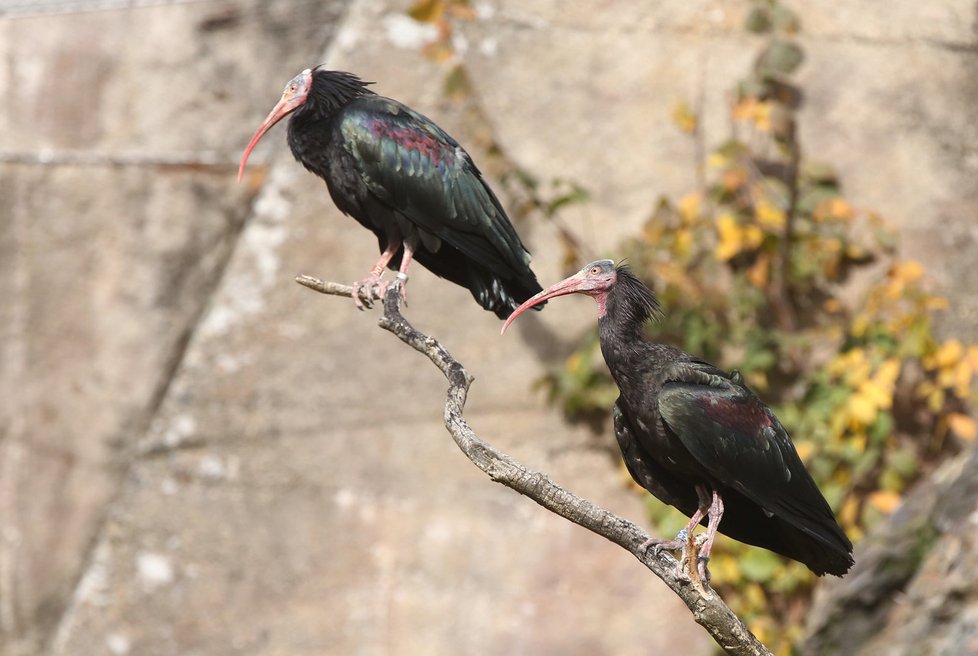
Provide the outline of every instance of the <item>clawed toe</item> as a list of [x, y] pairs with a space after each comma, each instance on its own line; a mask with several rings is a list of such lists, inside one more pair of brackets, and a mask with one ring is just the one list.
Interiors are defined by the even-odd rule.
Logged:
[[382, 301], [392, 285], [399, 289], [402, 302], [407, 305], [406, 291], [407, 275], [399, 272], [396, 279], [391, 281], [381, 279], [379, 275], [372, 274], [352, 284], [352, 298], [357, 308], [361, 310], [372, 308], [375, 300]]
[[640, 550], [647, 552], [651, 549], [654, 556], [657, 556], [664, 551], [668, 551], [673, 552], [681, 549], [684, 543], [677, 540], [667, 540], [659, 538], [650, 538], [638, 546]]
[[675, 539], [669, 540], [658, 538], [649, 538], [638, 547], [645, 552], [651, 551], [656, 558], [663, 552], [681, 552], [676, 560], [675, 575], [678, 580], [694, 583], [704, 594], [708, 594], [705, 587], [709, 585], [711, 577], [708, 567], [709, 555], [709, 546], [706, 534], [699, 534], [691, 539], [686, 529], [682, 529]]
[[354, 282], [352, 286], [352, 294], [353, 300], [357, 308], [361, 310], [372, 308], [374, 300], [382, 300], [384, 293], [390, 282], [381, 280], [379, 276], [372, 275]]
[[700, 578], [703, 582], [708, 584], [711, 580], [711, 575], [708, 568], [709, 557], [699, 556], [697, 558], [697, 570]]

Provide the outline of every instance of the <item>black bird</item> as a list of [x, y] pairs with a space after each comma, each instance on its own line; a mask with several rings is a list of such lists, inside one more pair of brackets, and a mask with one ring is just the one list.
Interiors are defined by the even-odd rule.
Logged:
[[481, 306], [504, 319], [518, 304], [542, 289], [529, 266], [531, 259], [502, 207], [466, 151], [435, 123], [399, 102], [375, 94], [363, 80], [349, 73], [316, 68], [304, 70], [287, 84], [281, 98], [256, 131], [242, 156], [238, 177], [240, 181], [248, 156], [263, 135], [277, 122], [291, 113], [286, 136], [294, 158], [325, 181], [336, 207], [376, 234], [382, 255], [369, 276], [354, 283], [354, 301], [362, 308], [359, 293], [364, 288], [370, 297], [380, 298], [388, 283], [380, 281], [386, 267], [396, 270], [403, 292], [412, 258], [439, 276], [469, 289]]
[[624, 265], [615, 266], [612, 260], [599, 260], [527, 300], [505, 321], [503, 332], [521, 312], [549, 298], [574, 293], [586, 294], [597, 300], [601, 351], [620, 392], [614, 408], [615, 433], [627, 467], [634, 480], [660, 499], [692, 518], [676, 541], [652, 540], [645, 546], [673, 549], [689, 547], [694, 554], [693, 529], [708, 518], [705, 540], [699, 548], [697, 574], [708, 581], [707, 562], [717, 530], [744, 543], [760, 546], [801, 562], [817, 574], [845, 575], [853, 563], [851, 544], [795, 450], [789, 436], [775, 415], [744, 383], [739, 373], [728, 373], [673, 346], [651, 342], [644, 337], [644, 325], [661, 312], [654, 293]]

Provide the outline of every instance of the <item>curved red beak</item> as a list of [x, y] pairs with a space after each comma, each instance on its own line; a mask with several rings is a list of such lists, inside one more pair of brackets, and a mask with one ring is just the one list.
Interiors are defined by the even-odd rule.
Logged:
[[290, 81], [286, 87], [281, 98], [257, 129], [248, 144], [241, 158], [237, 179], [240, 183], [250, 153], [268, 130], [283, 118], [305, 103], [312, 85], [312, 73], [311, 69], [306, 69]]
[[588, 293], [595, 288], [594, 281], [588, 277], [588, 267], [585, 268], [571, 276], [543, 290], [520, 305], [508, 318], [502, 326], [501, 334], [505, 333], [510, 324], [524, 311], [549, 299], [560, 296], [575, 293]]

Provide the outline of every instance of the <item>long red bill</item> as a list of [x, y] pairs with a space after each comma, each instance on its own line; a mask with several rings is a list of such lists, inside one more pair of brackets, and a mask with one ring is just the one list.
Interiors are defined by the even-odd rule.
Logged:
[[248, 157], [259, 141], [270, 128], [283, 118], [305, 103], [312, 85], [312, 73], [311, 69], [306, 69], [290, 81], [286, 87], [281, 98], [257, 129], [248, 144], [241, 158], [237, 179], [239, 183], [242, 178]]
[[564, 295], [588, 291], [590, 286], [585, 278], [585, 269], [542, 291], [530, 298], [518, 307], [508, 318], [502, 326], [501, 334], [505, 333], [510, 324], [524, 311], [551, 298]]

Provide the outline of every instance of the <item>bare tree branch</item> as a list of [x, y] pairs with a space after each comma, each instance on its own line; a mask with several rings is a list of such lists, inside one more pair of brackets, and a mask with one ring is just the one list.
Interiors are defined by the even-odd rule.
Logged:
[[[715, 593], [699, 591], [688, 581], [676, 576], [676, 560], [668, 553], [654, 554], [639, 547], [650, 537], [638, 526], [556, 485], [543, 473], [532, 471], [484, 441], [471, 429], [462, 416], [472, 378], [465, 369], [437, 340], [414, 329], [400, 313], [400, 295], [398, 285], [391, 285], [384, 299], [384, 313], [378, 324], [429, 358], [449, 380], [444, 416], [446, 427], [463, 453], [492, 479], [528, 497], [545, 508], [603, 537], [627, 550], [664, 582], [692, 611], [695, 621], [704, 627], [727, 653], [739, 656], [763, 656], [771, 653]], [[320, 280], [308, 276], [298, 276], [296, 282], [316, 291], [332, 295], [351, 296], [352, 287]]]

